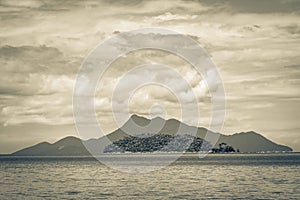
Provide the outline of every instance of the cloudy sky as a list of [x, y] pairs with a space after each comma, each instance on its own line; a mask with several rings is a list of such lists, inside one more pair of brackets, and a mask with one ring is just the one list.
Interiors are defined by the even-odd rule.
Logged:
[[[191, 37], [199, 42], [207, 51], [216, 65], [222, 78], [226, 94], [226, 116], [222, 133], [227, 134], [252, 130], [260, 133], [273, 141], [291, 146], [295, 151], [300, 151], [300, 38], [300, 2], [296, 0], [218, 1], [98, 1], [20, 1], [2, 0], [0, 4], [1, 25], [0, 30], [0, 74], [0, 153], [10, 153], [18, 149], [43, 141], [53, 142], [68, 135], [77, 135], [72, 112], [72, 95], [76, 76], [81, 64], [89, 53], [101, 42], [119, 33], [146, 27], [159, 27], [169, 29]], [[108, 133], [116, 128], [111, 114], [112, 94], [115, 86], [123, 73], [135, 66], [147, 63], [162, 63], [172, 67], [189, 82], [199, 99], [199, 109], [202, 113], [201, 124], [207, 125], [210, 114], [210, 101], [201, 77], [188, 64], [174, 55], [164, 52], [149, 50], [138, 51], [118, 59], [100, 80], [95, 99], [97, 114], [105, 132]], [[176, 95], [181, 95], [188, 102], [189, 97], [180, 92], [184, 89], [178, 86], [175, 94], [157, 85], [140, 87], [133, 95], [129, 104], [129, 111], [145, 116], [158, 113], [164, 108], [166, 117], [180, 118], [180, 111], [176, 102]], [[154, 71], [144, 70], [142, 75], [159, 78]], [[139, 71], [131, 80], [137, 80]], [[174, 77], [167, 80], [178, 83]]]

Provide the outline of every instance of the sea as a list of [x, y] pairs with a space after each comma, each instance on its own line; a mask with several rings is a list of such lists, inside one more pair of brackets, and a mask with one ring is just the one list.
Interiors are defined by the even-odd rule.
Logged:
[[[291, 153], [287, 154], [210, 154], [204, 157], [194, 154], [187, 154], [182, 156], [174, 162], [165, 166], [160, 162], [154, 162], [173, 159], [172, 155], [150, 155], [153, 162], [144, 166], [143, 162], [139, 162], [145, 155], [132, 154], [118, 155], [108, 155], [106, 159], [113, 159], [114, 166], [90, 157], [22, 157], [0, 156], [0, 199], [118, 199], [242, 199], [300, 199], [300, 153]], [[120, 170], [117, 166], [131, 168], [128, 163], [134, 166], [145, 167], [154, 170], [138, 171], [128, 171]]]

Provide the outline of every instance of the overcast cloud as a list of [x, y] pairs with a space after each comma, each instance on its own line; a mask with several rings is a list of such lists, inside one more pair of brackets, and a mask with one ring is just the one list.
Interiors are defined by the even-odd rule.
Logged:
[[[146, 27], [156, 27], [167, 28], [192, 37], [204, 46], [217, 66], [224, 83], [227, 101], [226, 116], [223, 133], [228, 134], [244, 131], [254, 130], [274, 141], [291, 146], [295, 151], [300, 151], [300, 44], [300, 2], [296, 0], [214, 1], [124, 1], [24, 1], [1, 0], [0, 5], [1, 24], [0, 29], [0, 74], [0, 153], [8, 153], [41, 141], [55, 141], [67, 135], [76, 135], [72, 112], [72, 94], [76, 75], [85, 57], [102, 41], [118, 33]], [[124, 72], [135, 66], [147, 63], [159, 63], [171, 66], [189, 82], [197, 96], [201, 113], [200, 123], [205, 126], [209, 123], [210, 111], [210, 97], [202, 77], [198, 75], [188, 63], [174, 55], [165, 52], [148, 50], [130, 54], [117, 60], [106, 73], [99, 83], [95, 101], [97, 113], [105, 131], [108, 133], [116, 128], [110, 110], [112, 91]], [[160, 104], [165, 107], [167, 117], [180, 118], [176, 96], [166, 89], [156, 86], [146, 86], [136, 91], [130, 102], [130, 111], [142, 115], [161, 112], [159, 107], [151, 108]], [[176, 78], [170, 77], [163, 71], [156, 73], [150, 71], [146, 75], [158, 80], [177, 82]], [[188, 102], [190, 94], [184, 93], [185, 88], [178, 85], [176, 91]], [[139, 73], [132, 80], [140, 79]], [[198, 121], [191, 119], [191, 125]]]

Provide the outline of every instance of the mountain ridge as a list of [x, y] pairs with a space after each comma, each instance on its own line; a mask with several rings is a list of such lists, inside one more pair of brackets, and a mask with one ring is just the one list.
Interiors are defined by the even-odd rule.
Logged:
[[241, 132], [230, 135], [222, 135], [224, 134], [214, 132], [203, 127], [199, 127], [191, 126], [173, 118], [166, 120], [160, 117], [157, 117], [150, 119], [134, 114], [120, 127], [104, 137], [96, 138], [92, 138], [88, 140], [82, 140], [79, 138], [72, 136], [68, 136], [53, 143], [43, 142], [37, 144], [20, 150], [13, 153], [10, 155], [23, 156], [90, 156], [91, 154], [96, 155], [102, 152], [106, 146], [113, 142], [123, 139], [128, 136], [127, 132], [134, 136], [146, 133], [169, 134], [179, 134], [196, 133], [195, 137], [203, 138], [204, 139], [207, 133], [209, 133], [215, 136], [219, 135], [218, 140], [214, 146], [215, 148], [219, 143], [224, 142], [233, 147], [240, 150], [242, 152], [256, 152], [293, 151], [290, 147], [273, 142], [262, 135], [254, 131]]

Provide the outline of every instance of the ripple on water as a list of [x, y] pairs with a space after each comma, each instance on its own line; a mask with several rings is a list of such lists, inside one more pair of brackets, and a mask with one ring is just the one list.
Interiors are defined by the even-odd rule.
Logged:
[[[278, 163], [275, 157], [259, 157], [258, 160], [255, 156], [237, 157], [232, 156], [221, 158], [217, 156], [209, 157], [203, 160], [199, 160], [198, 156], [193, 157], [183, 158], [184, 162], [179, 161], [158, 171], [144, 174], [132, 174], [124, 173], [111, 169], [107, 166], [101, 165], [96, 161], [84, 159], [54, 160], [49, 159], [43, 160], [34, 159], [23, 161], [23, 159], [11, 161], [0, 160], [0, 199], [25, 199], [45, 198], [51, 199], [55, 198], [74, 199], [113, 199], [117, 198], [126, 199], [159, 199], [163, 198], [184, 199], [288, 199], [300, 199], [300, 157], [294, 157], [282, 158], [282, 154], [278, 159], [282, 160]], [[264, 165], [260, 165], [260, 160], [268, 160]], [[289, 160], [284, 165], [283, 160]]]

